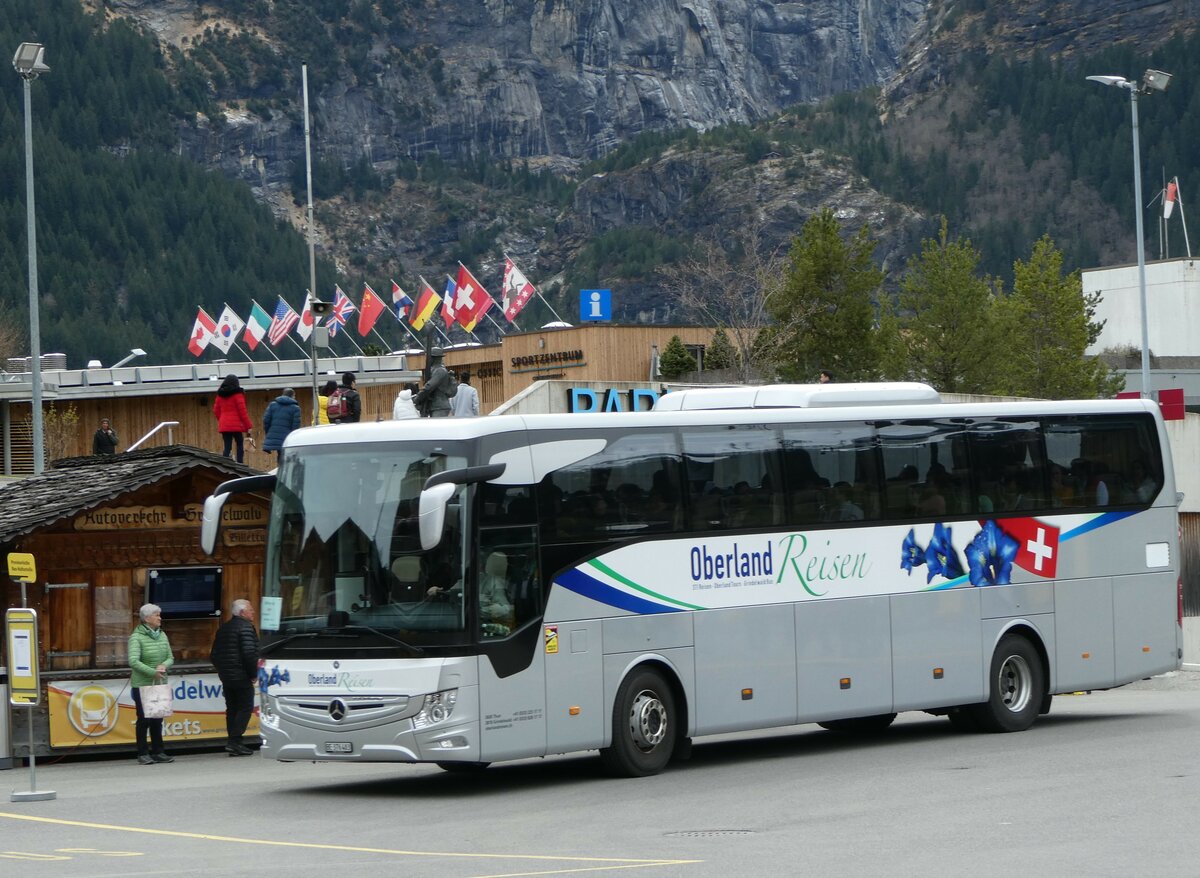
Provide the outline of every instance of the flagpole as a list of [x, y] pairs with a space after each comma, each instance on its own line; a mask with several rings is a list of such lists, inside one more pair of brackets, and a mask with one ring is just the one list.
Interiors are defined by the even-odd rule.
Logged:
[[[315, 235], [312, 180], [311, 145], [307, 62], [302, 62], [302, 73], [307, 194], [307, 237], [309, 261], [310, 289], [315, 291], [316, 285], [315, 254]], [[309, 352], [301, 349], [306, 359], [310, 359], [312, 364], [312, 425], [318, 424], [319, 393], [317, 374], [317, 366], [318, 356], [315, 338], [310, 334], [311, 343]], [[313, 331], [317, 323], [314, 314]]]
[[[523, 332], [515, 318], [508, 318], [507, 313], [505, 315], [514, 328], [519, 332]], [[516, 269], [515, 261], [511, 259], [511, 258], [507, 252], [503, 253], [507, 262], [511, 262]], [[502, 283], [502, 295], [501, 304], [502, 306], [506, 297], [503, 291], [503, 280]], [[534, 287], [534, 292], [536, 293], [536, 287]], [[528, 283], [528, 279], [526, 276], [526, 280]]]
[[[421, 344], [421, 340], [414, 330], [393, 310], [391, 310], [391, 314], [404, 329], [410, 337], [416, 341], [419, 346]], [[411, 307], [416, 307], [415, 301]]]
[[561, 316], [556, 312], [550, 304], [535, 287], [534, 293], [548, 308], [559, 323], [567, 322], [562, 320]]
[[[446, 344], [451, 344], [450, 338], [437, 323], [436, 318], [439, 314], [431, 314], [428, 320], [432, 321], [432, 325], [438, 333], [442, 337]], [[422, 275], [418, 275], [423, 285], [436, 292], [434, 289]], [[418, 341], [424, 346], [424, 344], [418, 337]]]
[[299, 349], [302, 355], [306, 360], [310, 358], [309, 352], [302, 347], [292, 336], [291, 331], [289, 331], [286, 337]]
[[[395, 302], [389, 310], [393, 316], [413, 339], [417, 342], [418, 346], [422, 344], [421, 340], [395, 309]], [[416, 307], [417, 302], [413, 301], [409, 307], [409, 312]], [[398, 287], [394, 280], [389, 279], [389, 282]]]
[[355, 347], [358, 352], [360, 356], [366, 356], [362, 349], [352, 337], [349, 333], [347, 327], [343, 325], [341, 328], [342, 330], [346, 330], [346, 335], [350, 342]]
[[1176, 185], [1176, 199], [1179, 205], [1182, 225], [1185, 238], [1185, 245], [1188, 259], [1191, 259], [1190, 244], [1188, 236], [1184, 206], [1180, 188], [1178, 182], [1178, 177], [1173, 178]]
[[370, 331], [375, 334], [375, 335], [384, 345], [385, 349], [385, 353], [390, 353], [387, 349], [391, 347], [390, 343], [386, 341], [374, 326], [372, 326]]
[[502, 339], [506, 334], [502, 327], [494, 320], [490, 314], [490, 307], [489, 311], [484, 314], [500, 333]]
[[[266, 344], [259, 343], [263, 347], [278, 361], [281, 359], [274, 353], [268, 340]], [[252, 305], [258, 308], [265, 313], [268, 313], [256, 300], [252, 299]], [[264, 340], [267, 338], [264, 330]]]

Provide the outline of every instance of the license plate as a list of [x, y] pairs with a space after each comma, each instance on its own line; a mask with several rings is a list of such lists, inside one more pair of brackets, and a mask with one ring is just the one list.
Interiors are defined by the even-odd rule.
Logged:
[[325, 752], [330, 753], [353, 753], [353, 746], [351, 742], [326, 742], [324, 746]]

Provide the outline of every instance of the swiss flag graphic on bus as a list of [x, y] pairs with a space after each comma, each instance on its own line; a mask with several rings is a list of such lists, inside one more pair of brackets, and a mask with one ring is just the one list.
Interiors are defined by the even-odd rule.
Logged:
[[1018, 541], [1019, 547], [1014, 561], [1016, 565], [1035, 575], [1048, 578], [1055, 578], [1059, 546], [1059, 528], [1033, 518], [1005, 519], [1001, 525], [1004, 531]]

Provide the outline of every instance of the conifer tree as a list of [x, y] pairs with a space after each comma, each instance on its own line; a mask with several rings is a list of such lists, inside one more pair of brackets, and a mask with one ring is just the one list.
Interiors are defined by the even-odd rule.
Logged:
[[718, 327], [713, 336], [712, 340], [705, 352], [705, 369], [720, 370], [736, 368], [738, 362], [736, 353], [724, 328]]
[[[925, 381], [940, 391], [956, 393], [992, 393], [995, 382], [991, 370], [994, 355], [1001, 346], [994, 328], [992, 282], [978, 273], [980, 255], [969, 240], [949, 239], [947, 221], [943, 217], [939, 237], [922, 241], [922, 251], [909, 260], [901, 282], [899, 332], [907, 373], [915, 380]], [[1001, 355], [1008, 356], [1006, 343]]]
[[676, 380], [686, 374], [696, 370], [697, 366], [695, 359], [688, 351], [678, 335], [673, 335], [659, 358], [659, 373], [665, 380]]
[[1063, 256], [1047, 234], [1035, 243], [1028, 261], [1014, 263], [1014, 284], [1012, 294], [999, 305], [999, 325], [1003, 327], [1004, 351], [997, 373], [998, 391], [1013, 395], [1057, 399], [1108, 396], [1120, 389], [1121, 379], [1112, 375], [1101, 360], [1084, 355], [1086, 348], [1098, 335], [1102, 325], [1091, 320], [1095, 304], [1084, 296], [1079, 270], [1063, 275]]
[[873, 300], [884, 278], [871, 259], [875, 244], [865, 226], [848, 240], [843, 240], [841, 225], [828, 207], [811, 217], [793, 242], [782, 288], [769, 306], [782, 334], [778, 371], [786, 380], [811, 381], [819, 369], [828, 368], [844, 381], [873, 380], [880, 375], [880, 346], [874, 329], [875, 311]]

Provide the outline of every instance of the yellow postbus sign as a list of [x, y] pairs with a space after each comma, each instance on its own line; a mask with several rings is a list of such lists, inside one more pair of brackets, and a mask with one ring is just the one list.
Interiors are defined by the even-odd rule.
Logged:
[[32, 583], [36, 581], [36, 566], [33, 554], [27, 553], [8, 553], [8, 571], [10, 578], [20, 582]]
[[35, 609], [11, 608], [6, 611], [6, 642], [7, 646], [10, 705], [32, 707], [39, 704], [40, 694], [38, 667], [37, 616]]

